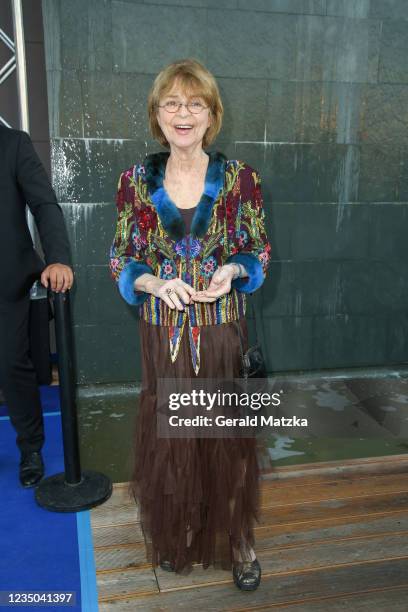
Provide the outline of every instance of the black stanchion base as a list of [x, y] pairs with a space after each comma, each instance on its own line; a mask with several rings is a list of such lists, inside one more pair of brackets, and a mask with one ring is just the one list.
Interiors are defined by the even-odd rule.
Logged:
[[81, 473], [81, 481], [76, 484], [69, 484], [65, 482], [65, 472], [43, 479], [35, 489], [35, 499], [38, 505], [48, 510], [58, 512], [76, 512], [92, 508], [101, 504], [107, 500], [112, 495], [112, 484], [109, 478], [104, 474], [97, 472], [86, 470]]

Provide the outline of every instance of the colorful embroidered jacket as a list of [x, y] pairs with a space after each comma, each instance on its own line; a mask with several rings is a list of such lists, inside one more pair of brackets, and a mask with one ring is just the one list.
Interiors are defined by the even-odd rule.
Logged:
[[[172, 360], [176, 359], [184, 328], [187, 322], [192, 361], [197, 376], [200, 365], [200, 329], [202, 325], [220, 324], [240, 318], [246, 312], [246, 294], [254, 292], [263, 283], [270, 260], [270, 247], [265, 230], [263, 203], [258, 172], [242, 161], [228, 160], [221, 152], [210, 152], [204, 190], [193, 216], [190, 233], [186, 236], [183, 218], [179, 210], [169, 197], [162, 183], [169, 152], [160, 152], [147, 155], [143, 163], [137, 164], [120, 175], [116, 201], [118, 216], [116, 234], [110, 251], [110, 269], [120, 293], [127, 303], [138, 307], [140, 316], [150, 324], [168, 326], [170, 355]], [[186, 306], [184, 311], [170, 308], [162, 299], [142, 291], [134, 291], [134, 281], [142, 274], [147, 272], [163, 279], [179, 277], [198, 291], [207, 288], [217, 267], [230, 262], [240, 262], [245, 268], [249, 276], [233, 280], [231, 292], [210, 303], [196, 302]]]

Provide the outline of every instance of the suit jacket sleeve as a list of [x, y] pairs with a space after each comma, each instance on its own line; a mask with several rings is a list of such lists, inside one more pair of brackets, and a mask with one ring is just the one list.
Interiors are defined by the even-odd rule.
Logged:
[[36, 152], [29, 135], [22, 131], [18, 148], [16, 164], [17, 181], [27, 204], [36, 222], [47, 265], [54, 263], [59, 263], [71, 266], [70, 247], [67, 232], [61, 207], [57, 204], [57, 199], [46, 172]]
[[227, 258], [226, 263], [236, 262], [242, 264], [248, 273], [248, 277], [237, 278], [231, 282], [233, 288], [246, 293], [251, 293], [259, 288], [263, 284], [270, 261], [271, 246], [268, 240], [265, 228], [265, 214], [263, 206], [263, 199], [261, 189], [261, 178], [257, 171], [248, 166], [241, 182], [241, 202], [236, 219], [234, 242], [231, 250], [232, 254]]
[[147, 245], [146, 233], [137, 222], [137, 212], [135, 208], [135, 201], [136, 189], [131, 170], [121, 174], [119, 179], [116, 198], [117, 218], [116, 232], [110, 251], [110, 266], [111, 276], [117, 283], [120, 294], [128, 304], [137, 306], [143, 303], [149, 295], [147, 292], [134, 290], [134, 282], [139, 276], [145, 273], [155, 274], [153, 270], [147, 263], [143, 253]]

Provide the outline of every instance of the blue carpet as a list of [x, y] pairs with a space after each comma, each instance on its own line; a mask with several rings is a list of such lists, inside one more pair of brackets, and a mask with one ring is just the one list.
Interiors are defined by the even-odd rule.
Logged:
[[[92, 612], [98, 611], [95, 569], [89, 511], [65, 514], [46, 511], [37, 505], [34, 498], [34, 490], [21, 487], [18, 478], [18, 466], [20, 454], [15, 442], [16, 435], [7, 416], [3, 414], [0, 418], [0, 472], [1, 506], [0, 537], [2, 553], [0, 557], [0, 591], [76, 591], [76, 605], [12, 606], [21, 610], [70, 610]], [[41, 388], [41, 392], [45, 405], [45, 443], [42, 451], [46, 468], [45, 477], [64, 471], [60, 414], [59, 409], [58, 387]]]

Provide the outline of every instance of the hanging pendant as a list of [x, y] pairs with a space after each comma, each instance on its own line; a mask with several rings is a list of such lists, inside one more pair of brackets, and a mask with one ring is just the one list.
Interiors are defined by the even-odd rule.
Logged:
[[200, 326], [189, 326], [189, 339], [191, 355], [193, 368], [197, 376], [200, 366]]
[[170, 354], [172, 363], [174, 363], [177, 357], [182, 338], [183, 332], [187, 318], [188, 317], [184, 317], [181, 326], [169, 326], [169, 336]]

